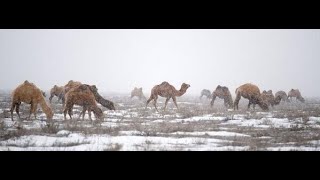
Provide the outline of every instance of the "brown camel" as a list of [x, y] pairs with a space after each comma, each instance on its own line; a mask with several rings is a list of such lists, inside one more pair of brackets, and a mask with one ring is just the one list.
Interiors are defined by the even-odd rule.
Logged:
[[146, 100], [146, 98], [143, 93], [142, 91], [142, 87], [140, 88], [135, 87], [131, 92], [131, 98], [132, 98], [136, 96], [140, 99], [138, 100], [144, 99], [142, 100]]
[[278, 105], [281, 101], [288, 102], [289, 100], [288, 101], [288, 97], [286, 93], [287, 92], [282, 91], [278, 91], [275, 95], [275, 104]]
[[213, 90], [212, 96], [211, 107], [213, 107], [215, 99], [217, 98], [215, 97], [220, 97], [218, 98], [224, 99], [224, 104], [226, 108], [232, 108], [233, 106], [233, 102], [231, 94], [228, 88], [227, 87], [218, 85], [215, 90], [214, 92]]
[[168, 102], [170, 98], [172, 98], [174, 103], [178, 110], [178, 106], [176, 100], [177, 95], [178, 97], [181, 96], [186, 93], [187, 89], [191, 86], [189, 84], [183, 83], [179, 91], [174, 88], [175, 87], [171, 85], [167, 82], [165, 81], [158, 85], [156, 85], [152, 88], [150, 97], [147, 101], [146, 106], [147, 109], [147, 106], [151, 100], [154, 100], [154, 105], [157, 111], [159, 112], [156, 105], [158, 97], [158, 96], [165, 97], [166, 97], [166, 99], [164, 109], [165, 111]]
[[60, 86], [54, 85], [54, 86], [50, 91], [50, 95], [49, 99], [50, 103], [52, 102], [52, 98], [55, 96], [59, 97], [58, 98], [58, 103], [60, 99], [61, 101], [63, 97], [64, 86]]
[[102, 111], [97, 105], [94, 95], [91, 91], [89, 87], [86, 85], [80, 85], [70, 89], [69, 90], [65, 95], [64, 115], [64, 119], [66, 120], [66, 114], [68, 110], [68, 113], [71, 120], [72, 118], [72, 110], [74, 105], [78, 105], [83, 107], [83, 110], [80, 115], [80, 117], [82, 113], [82, 119], [84, 119], [85, 112], [88, 110], [89, 118], [91, 121], [91, 111], [93, 111], [96, 118], [102, 120], [104, 119], [104, 115]]
[[257, 104], [264, 110], [269, 110], [267, 102], [265, 102], [261, 96], [260, 91], [260, 90], [257, 86], [253, 84], [248, 83], [243, 85], [242, 85], [236, 89], [235, 94], [236, 92], [236, 97], [234, 103], [234, 109], [238, 109], [238, 105], [241, 98], [241, 96], [249, 100], [248, 109], [249, 109], [251, 104], [253, 104], [253, 108], [255, 109], [255, 104]]
[[292, 98], [296, 98], [296, 100], [298, 100], [303, 103], [305, 102], [305, 100], [301, 95], [300, 91], [297, 89], [291, 89], [288, 93], [288, 99], [292, 100]]
[[275, 96], [273, 94], [272, 90], [266, 91], [264, 90], [261, 94], [262, 99], [266, 102], [267, 102], [268, 106], [272, 105], [270, 106], [274, 107], [272, 106], [276, 105]]
[[22, 101], [23, 102], [29, 104], [31, 104], [30, 113], [28, 119], [32, 118], [31, 117], [32, 112], [33, 113], [35, 118], [36, 118], [36, 110], [39, 103], [43, 111], [46, 115], [47, 119], [52, 119], [53, 115], [53, 112], [51, 108], [46, 102], [44, 97], [41, 91], [37, 86], [32, 83], [31, 83], [26, 80], [23, 84], [20, 85], [13, 91], [12, 95], [12, 99], [11, 114], [11, 118], [13, 122], [13, 110], [15, 109], [17, 114], [20, 120], [19, 107]]
[[200, 98], [201, 100], [203, 96], [205, 96], [209, 99], [211, 99], [212, 96], [210, 90], [206, 89], [203, 89], [201, 92]]

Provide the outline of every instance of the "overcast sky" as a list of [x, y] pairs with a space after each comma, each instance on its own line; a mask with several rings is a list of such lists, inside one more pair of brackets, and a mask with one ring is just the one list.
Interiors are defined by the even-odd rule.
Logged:
[[320, 30], [258, 30], [232, 29], [228, 30], [166, 29], [131, 29], [95, 30], [87, 29], [69, 30], [65, 29], [57, 30], [44, 29], [34, 30], [1, 30], [0, 31], [0, 89], [13, 89], [26, 80], [34, 83], [43, 90], [48, 90], [54, 85], [65, 85], [70, 79], [89, 84], [95, 84], [101, 91], [112, 93], [116, 92], [129, 94], [134, 87], [142, 87], [145, 94], [149, 95], [151, 89], [154, 85], [159, 84], [163, 81], [167, 81], [179, 89], [183, 82], [190, 84], [187, 94], [199, 96], [202, 89], [208, 89], [212, 91], [218, 85], [228, 86], [233, 95], [236, 88], [245, 83], [250, 82], [258, 85], [261, 91], [271, 89], [275, 92], [282, 89], [287, 92], [292, 88], [299, 88], [303, 96], [320, 96]]

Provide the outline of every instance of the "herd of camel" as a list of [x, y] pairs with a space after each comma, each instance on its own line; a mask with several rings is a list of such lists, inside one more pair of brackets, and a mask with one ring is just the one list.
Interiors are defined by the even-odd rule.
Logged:
[[[81, 82], [70, 80], [65, 86], [59, 86], [55, 85], [50, 91], [49, 104], [45, 101], [45, 93], [34, 84], [26, 80], [12, 92], [11, 118], [13, 122], [13, 111], [15, 110], [20, 120], [19, 107], [22, 101], [23, 102], [31, 105], [30, 112], [28, 119], [30, 119], [32, 113], [36, 119], [36, 110], [39, 103], [48, 120], [53, 119], [53, 112], [50, 106], [53, 97], [58, 96], [58, 103], [61, 99], [63, 106], [64, 119], [66, 120], [66, 113], [72, 120], [72, 110], [74, 105], [82, 106], [82, 111], [79, 116], [83, 119], [87, 110], [91, 121], [91, 112], [93, 112], [96, 118], [101, 120], [105, 118], [103, 112], [98, 106], [97, 103], [99, 103], [110, 110], [115, 110], [114, 103], [102, 97], [98, 92], [98, 88], [94, 85], [82, 84]], [[218, 85], [212, 93], [206, 89], [202, 90], [200, 98], [204, 96], [211, 99], [211, 107], [213, 107], [216, 96], [224, 100], [224, 105], [228, 108], [233, 108], [238, 110], [238, 105], [241, 97], [245, 98], [249, 100], [248, 109], [252, 103], [254, 109], [256, 104], [258, 104], [262, 110], [269, 110], [269, 106], [277, 105], [282, 101], [288, 101], [294, 97], [301, 102], [306, 102], [298, 89], [292, 89], [288, 92], [288, 96], [284, 91], [278, 91], [274, 96], [271, 90], [260, 93], [260, 89], [256, 85], [249, 83], [240, 86], [235, 90], [236, 97], [233, 102], [232, 97], [228, 87]], [[185, 83], [182, 84], [180, 90], [178, 90], [166, 81], [165, 81], [160, 84], [154, 86], [151, 91], [151, 94], [148, 100], [144, 95], [141, 88], [134, 88], [131, 92], [131, 99], [135, 96], [139, 97], [140, 100], [146, 100], [146, 108], [152, 100], [155, 108], [158, 112], [157, 103], [158, 96], [166, 98], [164, 109], [165, 110], [168, 102], [171, 98], [178, 109], [176, 98], [185, 94], [190, 85]]]

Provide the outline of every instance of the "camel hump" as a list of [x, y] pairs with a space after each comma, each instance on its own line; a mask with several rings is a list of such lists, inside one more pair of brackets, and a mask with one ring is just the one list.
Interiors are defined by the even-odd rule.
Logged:
[[166, 81], [163, 81], [161, 84], [161, 85], [168, 84], [170, 84]]

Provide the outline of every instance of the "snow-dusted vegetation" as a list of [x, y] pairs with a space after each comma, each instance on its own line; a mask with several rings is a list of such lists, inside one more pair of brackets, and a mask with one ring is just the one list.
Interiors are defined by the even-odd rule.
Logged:
[[93, 117], [91, 122], [86, 114], [84, 120], [78, 118], [82, 107], [75, 106], [73, 113], [74, 119], [63, 120], [62, 104], [53, 99], [51, 106], [54, 112], [53, 121], [47, 121], [46, 116], [38, 106], [37, 119], [26, 120], [31, 106], [22, 103], [20, 111], [22, 120], [18, 121], [17, 114], [13, 113], [14, 121], [11, 121], [10, 112], [11, 99], [8, 94], [1, 93], [0, 98], [0, 150], [5, 151], [26, 150], [57, 151], [114, 151], [118, 150], [123, 151], [163, 151], [167, 150], [180, 151], [201, 151], [205, 150], [212, 151], [275, 150], [307, 150], [320, 150], [319, 144], [320, 140], [320, 101], [316, 99], [306, 99], [306, 103], [295, 102], [287, 103], [283, 102], [268, 111], [263, 111], [258, 107], [254, 110], [246, 110], [248, 101], [244, 100], [239, 103], [239, 110], [226, 109], [222, 100], [216, 100], [215, 106], [211, 109], [210, 100], [188, 96], [177, 98], [179, 109], [176, 108], [172, 101], [169, 101], [166, 111], [163, 111], [165, 98], [158, 98], [159, 113], [151, 104], [145, 109], [145, 102], [136, 98], [131, 99], [127, 96], [119, 95], [107, 95], [107, 97], [115, 103], [116, 111], [109, 110], [99, 105], [103, 110], [105, 117], [103, 121], [97, 120]]

